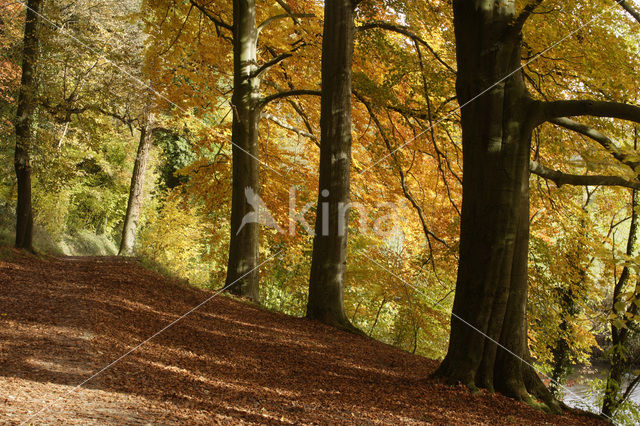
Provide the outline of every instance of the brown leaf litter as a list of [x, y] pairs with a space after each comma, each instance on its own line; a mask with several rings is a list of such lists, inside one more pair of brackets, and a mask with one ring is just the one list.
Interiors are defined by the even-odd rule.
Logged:
[[214, 293], [180, 285], [140, 266], [136, 261], [119, 258], [42, 258], [3, 248], [0, 270], [0, 423], [69, 424], [298, 424], [595, 424], [596, 420], [575, 414], [549, 415], [500, 395], [473, 395], [464, 387], [449, 387], [428, 378], [438, 363], [365, 338], [341, 332], [314, 322], [274, 313], [220, 295], [79, 388], [75, 387], [203, 301]]

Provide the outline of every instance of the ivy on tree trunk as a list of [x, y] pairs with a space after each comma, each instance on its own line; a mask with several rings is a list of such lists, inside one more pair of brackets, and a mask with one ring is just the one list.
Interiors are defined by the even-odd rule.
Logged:
[[[631, 279], [631, 272], [629, 266], [624, 266], [621, 274], [615, 285], [612, 302], [612, 318], [610, 322], [612, 350], [610, 356], [608, 373], [602, 410], [603, 415], [609, 418], [613, 417], [616, 411], [629, 395], [623, 391], [623, 383], [625, 374], [629, 369], [629, 346], [633, 332], [628, 323], [628, 317], [634, 318], [638, 312], [638, 306], [632, 301], [628, 307], [623, 294]], [[640, 208], [640, 195], [637, 190], [632, 190], [632, 212], [627, 242], [626, 255], [632, 257], [636, 253], [638, 234], [638, 208]], [[640, 282], [637, 281], [635, 291], [636, 296], [640, 294]]]

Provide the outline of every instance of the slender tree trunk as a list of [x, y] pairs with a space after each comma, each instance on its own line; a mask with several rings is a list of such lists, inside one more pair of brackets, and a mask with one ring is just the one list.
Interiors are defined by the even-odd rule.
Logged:
[[140, 210], [142, 206], [143, 198], [144, 179], [152, 138], [151, 126], [153, 118], [148, 109], [145, 113], [145, 122], [143, 126], [140, 130], [140, 137], [138, 149], [131, 180], [130, 191], [119, 251], [119, 255], [127, 256], [132, 254], [134, 248], [138, 225]]
[[[575, 270], [578, 280], [574, 282], [569, 282], [564, 286], [557, 289], [561, 311], [561, 321], [559, 327], [560, 332], [555, 341], [550, 347], [553, 358], [551, 378], [553, 381], [550, 386], [552, 393], [557, 394], [560, 390], [572, 365], [572, 356], [574, 352], [569, 342], [572, 338], [571, 323], [575, 321], [581, 310], [578, 300], [583, 300], [588, 268], [590, 263], [584, 260], [585, 247], [582, 243], [573, 246], [566, 259], [571, 269]], [[586, 239], [589, 235], [589, 230], [587, 226], [585, 217], [583, 215], [578, 222], [579, 231]], [[587, 202], [583, 207], [584, 214], [588, 214], [588, 208], [590, 201], [589, 195]]]
[[571, 352], [571, 348], [568, 341], [569, 337], [570, 323], [569, 319], [575, 316], [576, 306], [574, 296], [571, 288], [567, 289], [562, 289], [560, 295], [560, 300], [562, 320], [558, 328], [560, 332], [559, 336], [551, 347], [552, 361], [553, 369], [551, 375], [552, 382], [550, 386], [550, 391], [557, 395], [561, 388], [572, 365]]
[[515, 20], [515, 1], [454, 0], [454, 21], [456, 37], [458, 70], [457, 91], [460, 104], [465, 105], [462, 110], [463, 153], [464, 173], [459, 265], [448, 352], [437, 374], [455, 382], [496, 390], [514, 398], [529, 400], [531, 391], [551, 403], [552, 399], [531, 368], [521, 361], [529, 359], [526, 325], [527, 273], [529, 226], [529, 158], [535, 105], [527, 93], [522, 74], [516, 72], [476, 99], [478, 95], [519, 68], [521, 56], [521, 32], [510, 27]]
[[379, 320], [379, 319], [381, 312], [387, 301], [386, 298], [383, 298], [376, 315], [374, 322], [371, 327], [368, 334], [370, 338], [371, 337], [376, 326]]
[[[629, 337], [630, 331], [628, 327], [621, 327], [619, 321], [626, 323], [627, 309], [619, 309], [619, 303], [625, 304], [624, 291], [629, 282], [631, 276], [629, 267], [625, 266], [615, 286], [612, 303], [612, 311], [617, 315], [610, 323], [613, 350], [611, 354], [609, 372], [606, 385], [602, 411], [602, 414], [608, 418], [612, 417], [623, 400], [622, 383], [625, 372], [629, 366]], [[640, 195], [636, 189], [632, 191], [632, 214], [626, 249], [627, 256], [635, 256], [638, 228], [638, 209], [640, 205]]]
[[249, 198], [260, 193], [258, 153], [258, 143], [260, 112], [259, 77], [253, 75], [257, 68], [257, 34], [255, 0], [233, 0], [234, 18], [234, 91], [232, 99], [233, 109], [233, 121], [232, 140], [234, 144], [232, 153], [233, 161], [233, 179], [231, 225], [231, 235], [226, 283], [232, 293], [258, 301], [259, 297], [258, 267], [259, 245], [259, 224], [255, 221], [243, 224], [243, 218], [250, 213], [254, 213], [257, 219], [257, 206], [252, 207]]
[[347, 210], [350, 194], [351, 142], [351, 86], [354, 27], [353, 14], [357, 2], [350, 0], [337, 0], [325, 2], [322, 62], [321, 134], [319, 190], [307, 310], [307, 317], [342, 329], [355, 330], [345, 315], [344, 306], [344, 285], [346, 264], [348, 217]]
[[17, 215], [15, 248], [33, 251], [32, 242], [33, 219], [31, 189], [31, 172], [30, 155], [32, 140], [32, 120], [35, 107], [35, 96], [36, 92], [35, 75], [38, 58], [38, 15], [41, 5], [41, 0], [28, 0], [27, 5], [24, 38], [21, 85], [19, 90], [17, 112], [15, 126], [16, 142], [14, 164], [17, 179], [18, 191], [16, 217]]

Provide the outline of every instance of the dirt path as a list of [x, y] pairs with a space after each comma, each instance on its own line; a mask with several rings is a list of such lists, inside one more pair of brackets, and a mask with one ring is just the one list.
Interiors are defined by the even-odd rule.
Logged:
[[547, 415], [498, 395], [471, 396], [464, 387], [452, 388], [427, 379], [437, 363], [358, 336], [349, 335], [306, 320], [271, 313], [225, 297], [218, 297], [75, 391], [80, 383], [207, 298], [211, 293], [177, 285], [131, 261], [115, 258], [55, 258], [43, 260], [3, 248], [0, 271], [0, 423], [139, 424], [337, 423], [358, 424], [378, 423], [495, 424], [586, 424], [593, 420], [567, 415], [560, 417]]

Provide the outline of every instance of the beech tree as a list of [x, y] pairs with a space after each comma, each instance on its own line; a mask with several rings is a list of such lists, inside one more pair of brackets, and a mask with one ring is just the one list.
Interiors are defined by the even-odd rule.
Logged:
[[453, 0], [457, 61], [457, 92], [462, 118], [463, 168], [464, 172], [459, 264], [448, 352], [437, 373], [453, 382], [461, 382], [471, 387], [494, 389], [517, 399], [530, 400], [531, 395], [541, 398], [555, 411], [560, 408], [528, 362], [530, 358], [527, 343], [526, 309], [527, 297], [527, 262], [529, 231], [529, 171], [561, 185], [621, 185], [637, 188], [640, 184], [617, 176], [587, 176], [571, 175], [547, 168], [530, 160], [532, 131], [543, 123], [551, 122], [566, 129], [591, 137], [616, 158], [629, 166], [630, 160], [585, 126], [566, 117], [583, 116], [606, 117], [640, 122], [640, 107], [628, 104], [595, 100], [538, 101], [528, 93], [521, 66], [523, 26], [542, 1], [534, 0], [519, 12], [514, 1]]
[[307, 311], [307, 317], [347, 330], [355, 330], [345, 315], [344, 306], [344, 286], [346, 263], [348, 223], [347, 219], [350, 194], [351, 145], [352, 141], [351, 119], [352, 61], [354, 45], [354, 11], [359, 1], [353, 0], [336, 0], [325, 3], [322, 57], [321, 136], [319, 178], [319, 188]]
[[35, 76], [38, 60], [38, 48], [39, 44], [38, 31], [39, 13], [42, 0], [28, 0], [27, 5], [25, 24], [22, 64], [22, 73], [18, 98], [17, 114], [15, 124], [15, 133], [16, 139], [14, 163], [18, 186], [18, 199], [16, 213], [17, 220], [15, 246], [20, 249], [33, 250], [32, 243], [33, 219], [31, 191], [31, 175], [30, 152], [32, 144], [32, 132], [33, 114], [36, 104], [36, 87]]
[[231, 213], [231, 236], [229, 250], [229, 258], [226, 281], [226, 286], [234, 284], [230, 292], [256, 300], [259, 300], [258, 273], [259, 223], [248, 223], [240, 230], [242, 219], [253, 210], [245, 198], [245, 189], [249, 188], [256, 194], [260, 193], [258, 152], [259, 120], [260, 115], [259, 102], [260, 81], [256, 73], [258, 67], [257, 58], [258, 33], [256, 23], [256, 9], [255, 0], [233, 0], [233, 14], [234, 88], [232, 100], [233, 114], [232, 148], [233, 168], [233, 183]]
[[271, 16], [258, 25], [256, 19], [257, 12], [255, 0], [233, 0], [233, 24], [229, 24], [196, 1], [191, 0], [192, 6], [198, 8], [215, 26], [219, 34], [231, 33], [233, 49], [233, 93], [231, 101], [233, 113], [232, 140], [232, 174], [233, 178], [231, 212], [230, 240], [226, 284], [230, 292], [257, 301], [259, 300], [259, 281], [257, 268], [259, 256], [259, 223], [253, 222], [243, 224], [243, 219], [248, 214], [254, 212], [254, 207], [250, 204], [246, 194], [260, 194], [259, 127], [262, 109], [269, 103], [292, 96], [309, 94], [318, 95], [317, 91], [307, 90], [294, 90], [278, 92], [269, 96], [262, 96], [261, 87], [262, 75], [267, 71], [293, 55], [298, 48], [294, 42], [291, 52], [285, 52], [260, 65], [258, 59], [258, 48], [259, 34], [266, 26], [284, 19], [292, 19], [297, 23], [297, 18], [313, 16], [308, 14], [298, 14], [293, 12], [286, 2], [277, 2], [285, 13]]
[[153, 115], [150, 111], [150, 107], [147, 105], [143, 114], [140, 130], [140, 137], [135, 161], [131, 179], [130, 190], [124, 222], [121, 241], [118, 255], [131, 255], [133, 252], [138, 226], [138, 222], [143, 200], [144, 178], [148, 158], [152, 140], [152, 133]]

